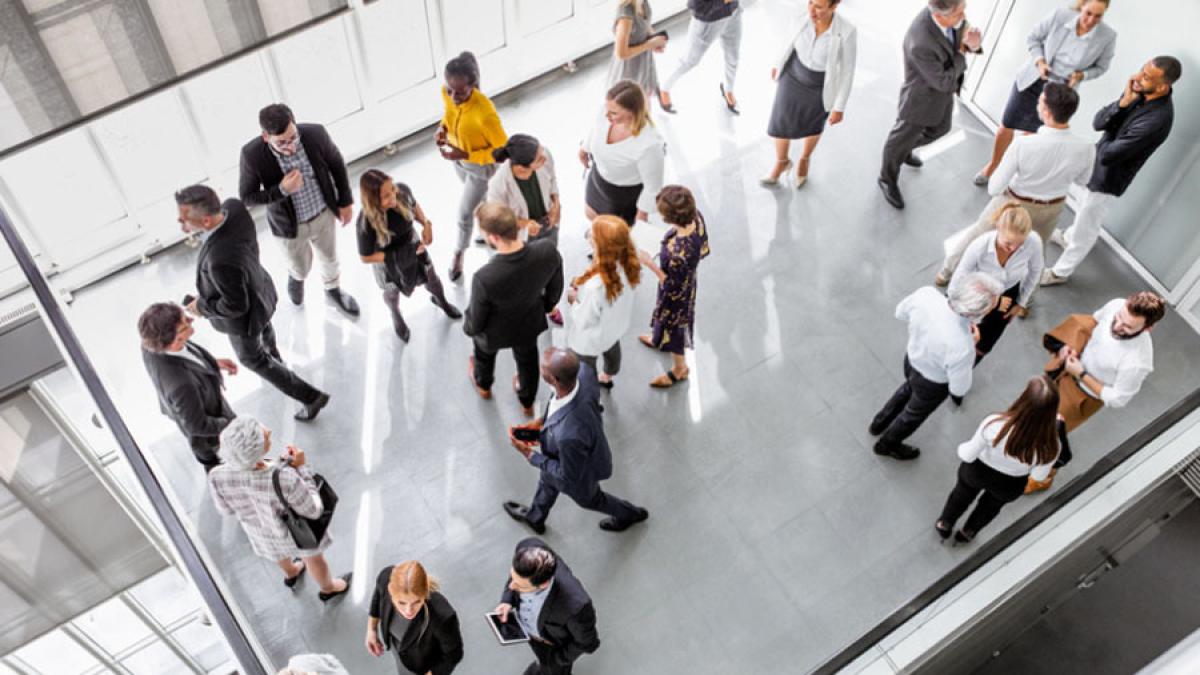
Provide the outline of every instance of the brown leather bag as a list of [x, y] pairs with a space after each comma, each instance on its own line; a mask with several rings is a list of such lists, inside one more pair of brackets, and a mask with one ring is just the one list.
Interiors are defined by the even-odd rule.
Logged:
[[1082, 354], [1097, 324], [1096, 318], [1088, 314], [1073, 314], [1044, 336], [1044, 345], [1054, 353], [1044, 368], [1046, 372], [1055, 376], [1060, 395], [1059, 414], [1064, 417], [1067, 431], [1072, 431], [1103, 407], [1103, 402], [1084, 392], [1075, 379], [1063, 370], [1063, 363], [1056, 353], [1060, 346], [1065, 345]]

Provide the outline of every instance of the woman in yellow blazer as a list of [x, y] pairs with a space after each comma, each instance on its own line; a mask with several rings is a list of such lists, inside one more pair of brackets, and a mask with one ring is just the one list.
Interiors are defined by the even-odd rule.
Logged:
[[489, 180], [497, 169], [491, 152], [507, 143], [507, 137], [494, 106], [490, 99], [479, 90], [479, 69], [477, 61], [471, 52], [463, 52], [447, 63], [444, 70], [445, 84], [441, 91], [445, 112], [435, 137], [435, 142], [443, 158], [453, 162], [456, 174], [464, 186], [459, 206], [457, 221], [459, 229], [456, 251], [448, 275], [452, 282], [461, 279], [464, 253], [470, 241], [475, 209], [485, 198]]

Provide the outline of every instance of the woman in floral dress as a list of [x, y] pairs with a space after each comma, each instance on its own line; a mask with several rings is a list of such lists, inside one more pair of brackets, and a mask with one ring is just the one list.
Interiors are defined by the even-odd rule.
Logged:
[[650, 381], [650, 387], [668, 388], [680, 381], [686, 380], [689, 374], [685, 359], [685, 349], [693, 347], [693, 336], [698, 264], [710, 252], [706, 227], [703, 217], [697, 210], [693, 195], [686, 187], [670, 185], [663, 188], [657, 196], [656, 205], [665, 222], [671, 226], [662, 241], [657, 264], [647, 252], [639, 250], [639, 258], [659, 279], [656, 303], [650, 322], [652, 333], [640, 335], [638, 340], [644, 345], [672, 355], [672, 369]]

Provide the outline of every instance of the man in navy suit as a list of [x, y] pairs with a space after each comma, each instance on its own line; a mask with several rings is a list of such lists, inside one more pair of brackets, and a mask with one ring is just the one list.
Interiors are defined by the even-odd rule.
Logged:
[[[612, 457], [603, 427], [596, 374], [593, 368], [581, 362], [576, 354], [566, 348], [550, 347], [544, 351], [540, 366], [542, 378], [555, 392], [542, 418], [530, 424], [510, 428], [510, 442], [541, 474], [532, 505], [528, 507], [512, 501], [504, 502], [504, 509], [513, 518], [528, 525], [539, 534], [544, 532], [546, 519], [560, 492], [570, 497], [583, 508], [606, 513], [609, 517], [599, 523], [601, 529], [616, 533], [648, 518], [648, 511], [603, 491], [598, 483], [612, 476]], [[521, 441], [514, 435], [518, 427], [541, 430], [537, 441]]]

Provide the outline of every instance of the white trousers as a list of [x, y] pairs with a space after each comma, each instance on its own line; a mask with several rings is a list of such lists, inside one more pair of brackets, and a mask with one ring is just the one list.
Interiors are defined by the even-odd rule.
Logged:
[[321, 276], [326, 290], [339, 287], [339, 267], [336, 255], [336, 236], [337, 218], [331, 210], [325, 209], [322, 213], [309, 222], [297, 225], [297, 237], [291, 239], [276, 237], [284, 250], [288, 263], [290, 277], [297, 280], [304, 280], [311, 270], [314, 250], [319, 263]]
[[670, 91], [678, 80], [686, 73], [698, 65], [709, 48], [717, 39], [721, 40], [724, 52], [724, 84], [726, 91], [733, 91], [738, 63], [742, 29], [741, 9], [726, 18], [710, 22], [699, 21], [693, 18], [689, 23], [688, 34], [688, 50], [674, 71], [664, 81], [662, 89]]
[[1083, 198], [1082, 203], [1072, 226], [1064, 231], [1064, 237], [1068, 245], [1052, 269], [1053, 274], [1061, 278], [1069, 277], [1091, 250], [1099, 237], [1103, 222], [1117, 197], [1109, 194], [1094, 192], [1089, 190]]

